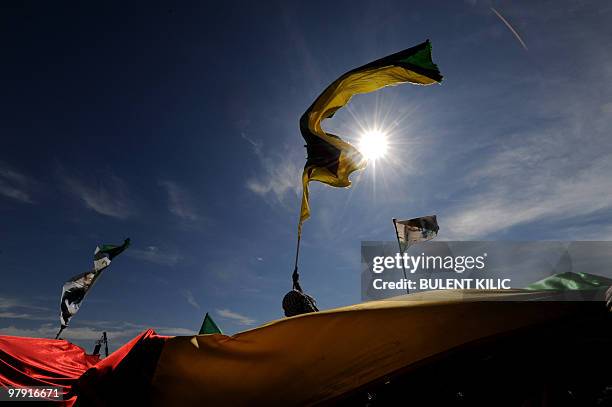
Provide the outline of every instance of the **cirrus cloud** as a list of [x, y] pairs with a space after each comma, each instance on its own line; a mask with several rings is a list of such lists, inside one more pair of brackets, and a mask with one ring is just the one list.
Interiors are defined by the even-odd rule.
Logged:
[[249, 326], [254, 325], [257, 321], [254, 319], [249, 317], [227, 309], [217, 309], [216, 311], [218, 315], [222, 318], [228, 319], [240, 325]]

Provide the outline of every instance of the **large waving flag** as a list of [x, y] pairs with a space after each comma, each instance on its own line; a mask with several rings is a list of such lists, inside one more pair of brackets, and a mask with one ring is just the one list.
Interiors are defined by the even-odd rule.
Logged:
[[302, 178], [303, 186], [303, 194], [298, 231], [300, 235], [302, 223], [310, 216], [308, 182], [317, 181], [336, 187], [350, 187], [349, 174], [365, 167], [366, 162], [357, 149], [337, 136], [323, 131], [321, 124], [322, 120], [332, 117], [335, 112], [347, 104], [353, 95], [372, 92], [384, 87], [407, 83], [426, 85], [440, 82], [443, 78], [431, 58], [431, 44], [428, 40], [421, 44], [388, 56], [347, 72], [327, 87], [302, 116], [300, 120], [300, 130], [305, 141], [308, 155]]
[[124, 251], [130, 245], [130, 240], [128, 237], [122, 245], [104, 245], [96, 247], [94, 254], [94, 266], [92, 270], [72, 277], [63, 285], [62, 291], [60, 320], [61, 328], [57, 335], [58, 338], [60, 334], [69, 324], [70, 319], [77, 313], [84, 298], [104, 269], [110, 265], [112, 259]]

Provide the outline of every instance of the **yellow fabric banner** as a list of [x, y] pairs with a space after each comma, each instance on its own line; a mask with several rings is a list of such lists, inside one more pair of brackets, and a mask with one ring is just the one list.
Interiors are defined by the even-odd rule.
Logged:
[[552, 302], [561, 294], [557, 292], [514, 290], [495, 291], [453, 290], [420, 293], [277, 320], [263, 326], [230, 337], [218, 334], [170, 338], [163, 349], [152, 384], [152, 399], [156, 405], [232, 405], [310, 405], [331, 400], [416, 363], [471, 342], [506, 333], [580, 312], [580, 302]]

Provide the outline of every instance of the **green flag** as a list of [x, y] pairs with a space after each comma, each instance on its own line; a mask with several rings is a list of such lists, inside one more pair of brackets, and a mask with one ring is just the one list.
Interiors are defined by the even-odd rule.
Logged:
[[207, 312], [206, 314], [199, 332], [199, 335], [208, 334], [223, 334], [219, 327], [217, 325], [212, 318]]
[[107, 244], [97, 247], [95, 253], [95, 258], [104, 257], [102, 256], [108, 257], [110, 261], [115, 257], [121, 253], [127, 248], [129, 247], [131, 241], [130, 238], [127, 238], [122, 245], [113, 245]]
[[568, 290], [589, 290], [598, 289], [605, 287], [612, 286], [612, 279], [600, 276], [581, 272], [579, 273], [569, 272], [556, 274], [531, 284], [524, 288], [531, 290], [559, 290], [563, 291]]

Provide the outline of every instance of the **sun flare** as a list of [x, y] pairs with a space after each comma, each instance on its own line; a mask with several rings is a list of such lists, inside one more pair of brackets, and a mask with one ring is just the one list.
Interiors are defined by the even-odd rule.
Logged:
[[388, 146], [388, 139], [387, 134], [380, 130], [371, 130], [363, 133], [359, 141], [358, 149], [368, 161], [374, 161], [380, 158], [383, 158], [387, 152]]

